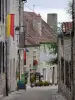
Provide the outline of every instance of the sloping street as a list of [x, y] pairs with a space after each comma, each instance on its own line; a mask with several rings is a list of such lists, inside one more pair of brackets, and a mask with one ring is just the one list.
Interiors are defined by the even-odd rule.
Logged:
[[31, 88], [29, 87], [28, 86], [27, 91], [21, 90], [17, 92], [17, 91], [14, 93], [13, 93], [7, 97], [6, 97], [2, 100], [67, 100], [62, 96], [60, 96], [62, 95], [57, 92], [57, 87], [37, 87]]

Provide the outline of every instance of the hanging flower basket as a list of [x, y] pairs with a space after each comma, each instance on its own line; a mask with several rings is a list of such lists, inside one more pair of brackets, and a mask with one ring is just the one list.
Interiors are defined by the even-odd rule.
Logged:
[[36, 60], [34, 60], [33, 63], [34, 66], [38, 65], [38, 61]]

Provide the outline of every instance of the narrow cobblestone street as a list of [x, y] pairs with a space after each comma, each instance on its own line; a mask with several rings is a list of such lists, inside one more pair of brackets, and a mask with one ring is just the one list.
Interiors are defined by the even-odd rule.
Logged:
[[27, 91], [21, 90], [17, 92], [17, 91], [11, 94], [10, 96], [3, 98], [3, 100], [66, 100], [61, 94], [57, 93], [57, 87], [38, 87], [30, 88], [28, 87]]

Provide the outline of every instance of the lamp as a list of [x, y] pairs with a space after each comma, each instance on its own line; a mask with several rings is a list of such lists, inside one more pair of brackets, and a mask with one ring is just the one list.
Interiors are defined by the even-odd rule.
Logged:
[[26, 48], [25, 47], [26, 52], [28, 52], [30, 51]]
[[17, 26], [16, 28], [15, 26], [15, 31], [19, 31], [20, 29], [21, 28]]

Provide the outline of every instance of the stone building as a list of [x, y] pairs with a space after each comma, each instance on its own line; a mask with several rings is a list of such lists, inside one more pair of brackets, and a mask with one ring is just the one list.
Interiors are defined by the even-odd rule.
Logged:
[[[6, 92], [8, 92], [8, 93], [16, 90], [17, 86], [16, 75], [16, 69], [18, 65], [17, 66], [18, 60], [18, 53], [17, 55], [18, 50], [18, 46], [19, 42], [17, 38], [17, 34], [18, 34], [20, 33], [16, 31], [15, 28], [15, 27], [19, 26], [19, 5], [20, 7], [19, 2], [19, 0], [0, 0], [0, 95], [6, 95]], [[7, 21], [8, 23], [7, 19], [7, 15], [9, 14], [14, 14], [14, 23], [13, 27], [14, 31], [13, 29], [14, 33], [14, 39], [11, 37], [13, 36], [11, 36], [7, 38], [6, 37], [6, 31]], [[23, 1], [26, 1], [24, 0], [20, 0], [21, 2], [21, 12], [23, 12]], [[7, 42], [7, 56], [6, 56], [6, 40]], [[21, 19], [21, 24], [22, 26], [22, 22], [23, 22]], [[6, 76], [6, 71], [7, 73], [7, 79]], [[6, 64], [7, 66], [7, 71], [6, 68]], [[6, 61], [6, 57], [7, 57], [7, 59]], [[7, 88], [8, 85], [8, 90]], [[6, 84], [7, 82], [7, 86]]]
[[0, 0], [0, 97], [6, 94], [5, 90], [6, 88], [5, 83], [6, 85], [5, 74], [5, 19], [4, 21], [5, 17], [6, 13], [5, 15], [6, 9], [6, 4], [5, 6], [6, 2], [5, 0]]
[[75, 100], [75, 91], [74, 86], [75, 88], [75, 0], [73, 0], [72, 3], [73, 6], [72, 11], [73, 11], [72, 14], [72, 26], [73, 24], [72, 31], [72, 36], [71, 41], [72, 39], [71, 43], [72, 41], [71, 50], [72, 50], [71, 54], [72, 54], [71, 58], [72, 66], [71, 70], [71, 74], [72, 80], [71, 78], [72, 88], [72, 96], [73, 100]]
[[72, 23], [70, 22], [66, 22], [62, 23], [62, 32], [63, 33], [59, 34], [58, 39], [58, 88], [59, 92], [62, 92], [63, 94], [63, 96], [64, 94], [67, 99], [68, 100], [72, 100], [72, 93], [71, 78], [71, 66], [72, 68], [71, 63], [71, 37]]
[[56, 41], [55, 36], [53, 36], [54, 31], [53, 30], [41, 17], [40, 15], [35, 13], [36, 12], [29, 12], [25, 11], [24, 14], [24, 26], [26, 26], [25, 33], [25, 48], [28, 49], [29, 52], [26, 52], [26, 66], [25, 64], [26, 69], [30, 74], [29, 70], [30, 72], [30, 69], [34, 69], [32, 68], [36, 66], [33, 66], [33, 61], [36, 60], [37, 60], [38, 63], [37, 70], [35, 71], [40, 72], [40, 66], [41, 68], [40, 63], [40, 51], [41, 47], [40, 49], [41, 44], [40, 46], [41, 43], [54, 42], [55, 39]]
[[[40, 48], [40, 55], [42, 58], [40, 60], [40, 71], [44, 76], [43, 80], [44, 79], [46, 81], [48, 81], [53, 84], [57, 83], [57, 65], [55, 64], [56, 65], [51, 65], [49, 64], [48, 66], [47, 61], [52, 59], [53, 56], [53, 58], [57, 56], [55, 55], [51, 55], [50, 52], [49, 47], [48, 49], [47, 43], [43, 44], [44, 43], [41, 43]], [[52, 30], [53, 30], [52, 33], [52, 34], [55, 38], [55, 40], [53, 42], [56, 43], [57, 43], [57, 14], [55, 13], [49, 13], [51, 14], [47, 14], [47, 23]], [[52, 43], [52, 40], [51, 42], [50, 40], [49, 44]], [[44, 61], [41, 61], [42, 60]]]
[[[56, 58], [58, 56], [54, 54], [50, 54], [50, 49], [48, 48], [48, 44], [41, 44], [40, 47], [40, 74], [41, 72], [44, 77], [43, 78], [44, 81], [47, 81], [51, 83], [52, 84], [57, 84], [57, 66], [58, 65], [54, 64], [53, 65], [49, 63], [50, 64], [46, 63], [49, 62], [52, 58]], [[50, 45], [50, 44], [49, 43], [49, 45]]]
[[[19, 36], [20, 38], [20, 34], [24, 33], [23, 32], [23, 26], [22, 28], [23, 24], [23, 12], [22, 14], [24, 5], [23, 1], [26, 1], [24, 0], [7, 0], [7, 15], [10, 14], [14, 14], [14, 38], [13, 40], [12, 36], [8, 37], [8, 42], [7, 40], [8, 44], [9, 55], [8, 60], [8, 80], [9, 92], [15, 91], [17, 88], [16, 72], [16, 68], [19, 66], [21, 70], [20, 71], [20, 75], [21, 77], [21, 73], [23, 72], [23, 65], [24, 67], [23, 62], [23, 50], [20, 50], [21, 48]], [[21, 51], [19, 52], [20, 54], [20, 59], [22, 60], [19, 60], [19, 56], [18, 51], [19, 50]], [[19, 30], [16, 29], [16, 27], [19, 27]], [[19, 64], [20, 61], [20, 66]]]

